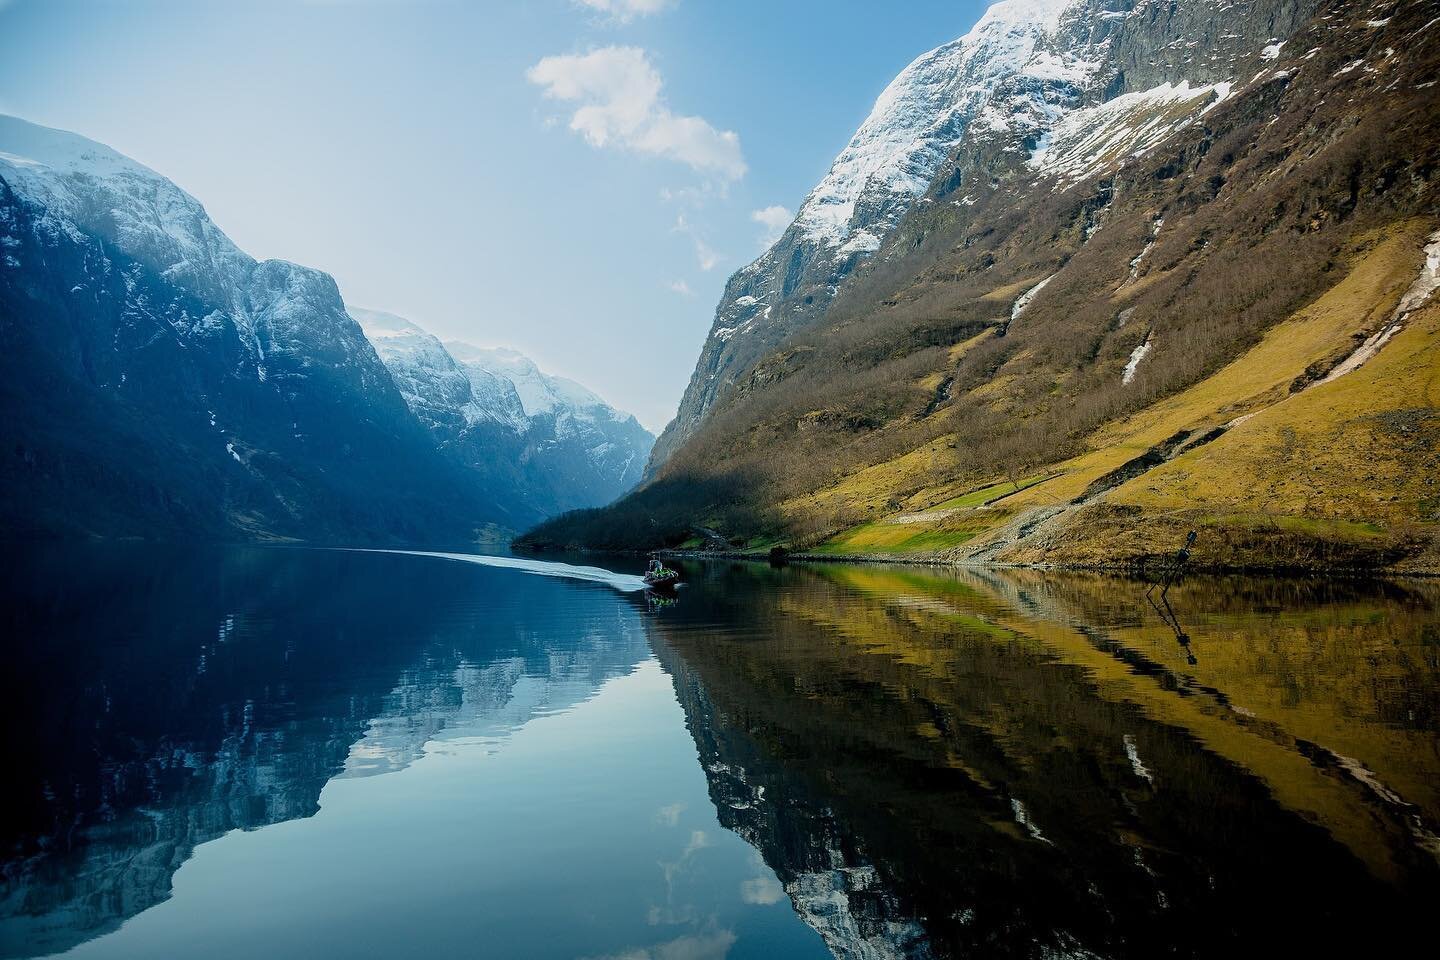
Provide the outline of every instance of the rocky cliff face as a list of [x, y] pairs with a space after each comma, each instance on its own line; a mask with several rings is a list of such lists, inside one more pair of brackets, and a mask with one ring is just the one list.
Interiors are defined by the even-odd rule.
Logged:
[[467, 539], [489, 523], [514, 526], [536, 516], [505, 502], [439, 455], [325, 273], [282, 261], [257, 262], [238, 249], [210, 220], [200, 204], [162, 176], [92, 140], [0, 117], [0, 338], [0, 400], [5, 411], [0, 528], [12, 535], [186, 535], [378, 540]]
[[478, 348], [461, 342], [444, 343], [406, 319], [381, 312], [350, 308], [390, 371], [411, 410], [426, 425], [446, 456], [500, 488], [540, 518], [566, 510], [603, 505], [628, 492], [639, 480], [654, 439], [631, 415], [616, 410], [579, 383], [542, 373], [531, 360], [512, 350]]
[[[804, 201], [793, 224], [763, 256], [730, 278], [678, 414], [656, 444], [650, 473], [698, 429], [716, 403], [754, 363], [796, 331], [816, 322], [859, 266], [878, 254], [917, 203], [975, 202], [961, 187], [992, 179], [997, 159], [1032, 149], [1077, 111], [1086, 115], [1069, 123], [1070, 136], [1094, 136], [1095, 107], [1130, 95], [1144, 102], [1180, 87], [1189, 117], [1219, 101], [1267, 46], [1289, 36], [1316, 8], [1318, 0], [1183, 0], [1005, 0], [992, 6], [970, 32], [919, 57], [892, 82], [823, 180]], [[1178, 110], [1162, 131], [1171, 133], [1182, 118]], [[1147, 145], [1114, 142], [1112, 152]], [[1151, 129], [1149, 146], [1161, 140], [1162, 129]]]

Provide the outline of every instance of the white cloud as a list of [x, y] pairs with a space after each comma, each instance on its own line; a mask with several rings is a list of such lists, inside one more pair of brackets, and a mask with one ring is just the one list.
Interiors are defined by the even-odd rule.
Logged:
[[678, 215], [673, 231], [688, 236], [692, 243], [699, 267], [702, 271], [709, 272], [717, 266], [722, 258], [720, 254], [708, 245], [704, 238], [682, 213]]
[[708, 179], [693, 186], [677, 187], [662, 187], [659, 191], [659, 197], [663, 202], [680, 206], [686, 206], [697, 210], [716, 200], [725, 201], [729, 199], [730, 182]]
[[786, 207], [779, 205], [774, 205], [751, 212], [751, 219], [765, 227], [765, 235], [762, 241], [762, 246], [769, 247], [775, 243], [794, 219], [794, 214]]
[[729, 928], [684, 936], [649, 947], [636, 947], [622, 952], [586, 960], [724, 960], [738, 937]]
[[693, 830], [686, 846], [682, 853], [682, 859], [687, 858], [697, 851], [710, 847], [712, 845], [706, 833], [701, 830]]
[[708, 246], [703, 239], [697, 236], [692, 236], [698, 264], [702, 271], [708, 272], [714, 269], [720, 261], [720, 254]]
[[[685, 280], [680, 279], [670, 282], [667, 286], [668, 289], [681, 296], [688, 297], [694, 296], [694, 292]], [[674, 820], [667, 825], [674, 826]]]
[[682, 803], [676, 803], [659, 808], [655, 815], [655, 822], [666, 826], [673, 827], [677, 825], [681, 814], [685, 809], [686, 805]]
[[646, 16], [660, 12], [671, 5], [672, 0], [574, 0], [580, 5], [604, 13], [621, 22], [626, 22], [638, 16]]
[[785, 895], [785, 890], [774, 876], [764, 875], [745, 880], [741, 882], [740, 894], [742, 901], [749, 904], [764, 905], [772, 905], [779, 902]]
[[675, 115], [662, 98], [662, 79], [642, 48], [611, 46], [585, 54], [546, 57], [527, 71], [527, 79], [543, 89], [544, 97], [576, 105], [568, 126], [596, 148], [612, 147], [683, 162], [697, 172], [732, 181], [743, 177], [747, 169], [737, 133], [718, 130], [701, 117]]
[[686, 187], [678, 188], [662, 187], [659, 192], [660, 199], [667, 203], [677, 203], [698, 206], [702, 205], [706, 196], [706, 191], [698, 187]]

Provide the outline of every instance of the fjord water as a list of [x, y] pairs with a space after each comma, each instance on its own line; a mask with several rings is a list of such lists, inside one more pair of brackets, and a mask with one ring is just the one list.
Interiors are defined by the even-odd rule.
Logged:
[[439, 556], [287, 549], [107, 545], [28, 550], [0, 586], [8, 665], [3, 683], [6, 795], [0, 956], [193, 957], [667, 957], [1234, 956], [1385, 951], [1428, 932], [1440, 880], [1440, 592], [1434, 584], [1191, 578], [1172, 591], [1169, 623], [1132, 580], [1094, 576], [844, 566], [783, 568], [721, 562], [691, 565], [677, 604], [650, 604], [625, 563], [572, 580], [559, 568], [477, 565]]

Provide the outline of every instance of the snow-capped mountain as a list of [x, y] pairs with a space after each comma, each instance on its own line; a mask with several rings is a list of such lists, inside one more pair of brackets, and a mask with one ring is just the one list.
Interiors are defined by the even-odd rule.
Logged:
[[1262, 65], [1277, 38], [1288, 36], [1315, 8], [1319, 0], [1003, 0], [992, 5], [969, 32], [918, 57], [881, 93], [868, 117], [800, 208], [794, 222], [767, 252], [730, 278], [678, 414], [656, 443], [651, 472], [700, 426], [716, 401], [765, 353], [824, 312], [866, 262], [876, 257], [917, 203], [974, 202], [967, 191], [1007, 172], [1002, 161], [1033, 154], [1037, 170], [1072, 179], [1103, 159], [1115, 160], [1155, 144], [1225, 97], [1250, 61]]
[[473, 470], [493, 472], [510, 466], [511, 481], [529, 505], [543, 514], [607, 503], [639, 483], [654, 438], [629, 414], [616, 410], [591, 391], [570, 379], [545, 374], [528, 357], [507, 348], [484, 349], [458, 341], [444, 343], [403, 317], [351, 307], [350, 313], [360, 324], [388, 368], [407, 403], [448, 454]]
[[[1058, 111], [1063, 101], [1076, 98], [1099, 65], [1089, 44], [1053, 48], [1045, 43], [1058, 29], [1061, 16], [1075, 0], [1007, 0], [992, 6], [966, 35], [918, 57], [882, 93], [864, 123], [799, 210], [795, 225], [808, 241], [846, 253], [873, 253], [915, 199], [923, 195], [970, 125], [1002, 84], [1030, 80], [1041, 115]], [[993, 124], [1008, 122], [997, 113], [980, 118]]]
[[[1211, 563], [1278, 565], [1304, 553], [1316, 566], [1434, 566], [1436, 531], [1413, 478], [1429, 475], [1433, 446], [1375, 438], [1391, 382], [1408, 399], [1423, 387], [1423, 330], [1407, 289], [1427, 290], [1436, 220], [1440, 0], [1059, 0], [996, 4], [967, 35], [918, 59], [890, 87], [776, 246], [732, 278], [677, 417], [655, 447], [650, 482], [609, 511], [543, 524], [523, 544], [641, 549], [686, 541], [700, 524], [714, 541], [858, 550], [878, 516], [908, 526], [926, 513], [936, 534], [956, 541], [938, 555], [971, 562], [1147, 564], [1194, 527], [1243, 526], [1245, 516], [1345, 517], [1386, 531], [1364, 554], [1345, 554], [1352, 542], [1324, 532], [1301, 549], [1272, 527], [1227, 541]], [[960, 531], [947, 499], [1019, 474], [1066, 477], [1068, 484], [1007, 502], [1014, 518]], [[1356, 457], [1353, 436], [1385, 446], [1383, 496], [1347, 466], [1322, 476], [1310, 465]], [[1315, 431], [1304, 455], [1276, 444], [1302, 428]], [[1290, 351], [1282, 362], [1266, 351], [1282, 341]]]
[[522, 502], [513, 483], [494, 484], [444, 457], [409, 408], [359, 325], [348, 315], [334, 280], [320, 271], [282, 261], [256, 261], [232, 244], [195, 199], [154, 171], [93, 140], [0, 116], [0, 337], [0, 400], [5, 410], [0, 528], [8, 534], [191, 535], [376, 540], [467, 539], [489, 526], [515, 528], [545, 515]]

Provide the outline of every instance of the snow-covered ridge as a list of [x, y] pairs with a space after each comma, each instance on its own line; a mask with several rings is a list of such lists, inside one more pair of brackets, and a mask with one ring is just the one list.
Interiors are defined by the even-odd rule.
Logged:
[[1229, 96], [1233, 84], [1219, 83], [1192, 87], [1187, 80], [1177, 84], [1166, 83], [1150, 89], [1122, 95], [1102, 104], [1070, 112], [1058, 121], [1040, 140], [1030, 158], [1030, 166], [1041, 174], [1053, 176], [1064, 182], [1076, 181], [1102, 169], [1117, 165], [1127, 158], [1140, 156], [1153, 149]]
[[591, 390], [570, 379], [545, 373], [529, 358], [515, 350], [506, 348], [482, 348], [460, 341], [449, 341], [444, 345], [463, 364], [481, 369], [510, 382], [517, 392], [527, 417], [532, 417], [567, 412], [572, 415], [592, 419], [629, 420], [631, 415], [616, 410]]
[[629, 423], [634, 417], [611, 406], [594, 392], [573, 380], [545, 373], [528, 357], [510, 348], [482, 348], [460, 341], [442, 341], [406, 318], [380, 311], [349, 307], [349, 313], [359, 323], [396, 380], [414, 410], [440, 402], [458, 410], [469, 424], [486, 419], [505, 424], [521, 434], [529, 429], [534, 418], [553, 417], [562, 426], [570, 421]]
[[[322, 359], [331, 365], [351, 368], [362, 389], [372, 390], [384, 383], [384, 373], [358, 328], [349, 322], [335, 281], [325, 272], [280, 260], [257, 261], [238, 248], [210, 219], [200, 202], [159, 173], [109, 147], [76, 134], [0, 115], [0, 178], [33, 208], [38, 233], [52, 237], [97, 237], [169, 283], [198, 297], [212, 312], [202, 317], [183, 313], [171, 321], [176, 335], [186, 340], [233, 326], [247, 354], [241, 365], [247, 375], [266, 383], [286, 356], [299, 368]], [[5, 265], [14, 268], [43, 265], [23, 265], [10, 256]], [[71, 292], [83, 294], [83, 284]]]
[[[1041, 83], [1077, 86], [1085, 84], [1099, 66], [1070, 51], [1041, 49], [1042, 40], [1054, 35], [1073, 0], [1005, 0], [990, 7], [968, 34], [918, 57], [880, 94], [869, 116], [801, 207], [796, 223], [810, 240], [836, 248], [851, 242], [864, 225], [855, 223], [857, 207], [891, 205], [888, 221], [896, 221], [910, 202], [926, 192], [937, 172], [998, 86], [1014, 77], [1029, 77]], [[879, 245], [869, 238], [862, 245], [867, 253]]]
[[250, 327], [241, 278], [246, 278], [257, 264], [212, 223], [200, 202], [160, 174], [106, 146], [70, 132], [41, 126], [0, 114], [0, 174], [15, 190], [42, 205], [44, 226], [57, 231], [80, 229], [110, 238], [123, 251], [170, 278], [205, 294], [227, 307], [243, 330]]
[[1097, 83], [1109, 37], [1089, 26], [1082, 10], [1102, 0], [1009, 0], [992, 5], [966, 34], [915, 59], [881, 92], [870, 113], [822, 179], [802, 203], [794, 222], [768, 250], [730, 279], [677, 416], [656, 445], [651, 472], [692, 435], [724, 390], [758, 353], [827, 308], [846, 278], [866, 259], [880, 254], [888, 238], [932, 186], [967, 138], [978, 134], [977, 144], [1007, 144], [1037, 136], [1065, 111], [1085, 101]]
[[517, 433], [523, 432], [529, 425], [518, 395], [509, 382], [484, 372], [463, 368], [436, 337], [404, 318], [385, 312], [349, 307], [348, 312], [359, 324], [387, 367], [411, 410], [430, 426], [458, 417], [465, 427], [487, 420], [498, 423]]
[[[616, 409], [588, 388], [567, 378], [544, 373], [528, 356], [510, 348], [483, 348], [461, 341], [442, 341], [409, 320], [390, 313], [349, 306], [348, 310], [397, 379], [429, 378], [428, 388], [434, 394], [438, 383], [457, 377], [471, 381], [475, 397], [467, 402], [467, 420], [491, 419], [511, 425], [522, 432], [534, 417], [563, 415], [583, 420], [629, 422], [634, 416]], [[417, 392], [400, 383], [402, 391], [414, 407]]]

